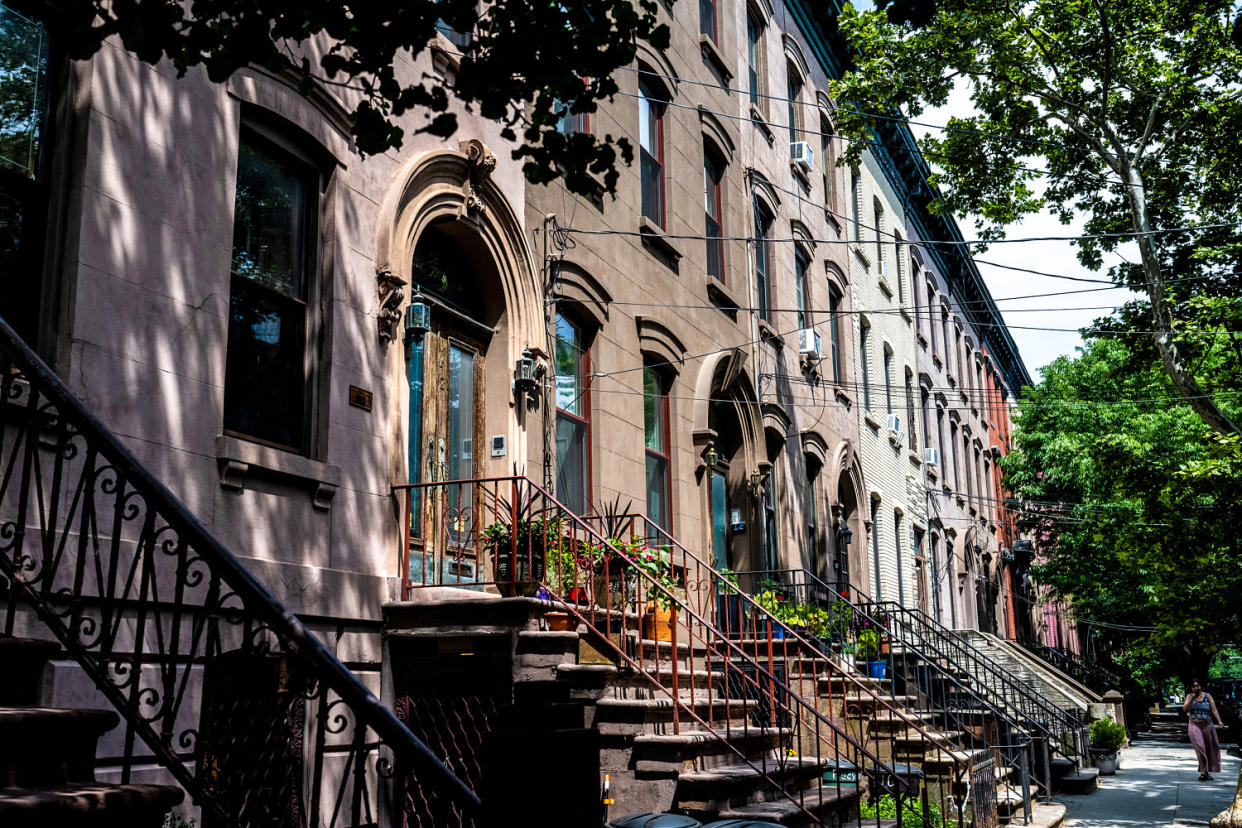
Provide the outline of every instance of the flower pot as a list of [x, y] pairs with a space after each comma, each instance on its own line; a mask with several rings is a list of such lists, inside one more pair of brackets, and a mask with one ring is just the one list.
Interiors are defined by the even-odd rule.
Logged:
[[1105, 752], [1100, 752], [1092, 751], [1092, 757], [1094, 766], [1099, 770], [1099, 775], [1113, 775], [1117, 771], [1119, 763], [1119, 751]]
[[599, 607], [614, 611], [624, 610], [625, 600], [623, 588], [623, 579], [619, 569], [613, 569], [612, 571], [595, 573], [592, 580], [593, 592], [595, 602]]
[[887, 677], [888, 667], [887, 661], [867, 661], [867, 675], [873, 679], [884, 679]]
[[533, 597], [546, 576], [545, 553], [541, 537], [533, 536], [527, 539], [519, 538], [515, 555], [511, 544], [506, 542], [491, 545], [487, 548], [492, 557], [494, 581], [501, 595], [507, 597], [523, 596]]
[[643, 617], [643, 638], [648, 640], [663, 641], [671, 641], [673, 636], [673, 628], [676, 618], [676, 614], [671, 607], [667, 609], [661, 608], [654, 602], [650, 602]]
[[553, 611], [544, 613], [544, 619], [550, 631], [572, 631], [577, 627], [576, 619], [568, 612]]
[[856, 656], [852, 653], [839, 654], [839, 661], [842, 667], [846, 670], [852, 672], [856, 671]]

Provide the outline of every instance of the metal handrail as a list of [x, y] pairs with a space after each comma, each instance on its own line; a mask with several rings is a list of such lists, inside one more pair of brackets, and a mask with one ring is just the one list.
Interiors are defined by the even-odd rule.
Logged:
[[[260, 656], [279, 653], [296, 665], [301, 678], [289, 709], [309, 703], [317, 706], [314, 796], [321, 794], [324, 743], [351, 732], [350, 751], [337, 750], [355, 764], [344, 775], [332, 819], [361, 824], [374, 819], [359, 787], [367, 782], [365, 763], [374, 753], [375, 773], [390, 778], [395, 771], [418, 773], [424, 796], [446, 796], [461, 817], [479, 814], [481, 799], [418, 738], [154, 476], [66, 386], [54, 372], [0, 318], [0, 453], [8, 453], [0, 481], [0, 576], [8, 583], [4, 634], [13, 635], [20, 603], [28, 605], [93, 681], [126, 722], [124, 781], [131, 775], [133, 738], [141, 738], [162, 766], [188, 791], [196, 803], [236, 825], [248, 824], [225, 806], [230, 780], [186, 769], [186, 759], [204, 751], [197, 728], [180, 729], [191, 665], [211, 667], [234, 641], [242, 651]], [[142, 665], [159, 665], [158, 681], [146, 681]], [[320, 803], [312, 798], [308, 809], [317, 814]]]
[[1120, 679], [1114, 674], [1096, 663], [1087, 661], [1072, 653], [1036, 643], [1025, 641], [1018, 641], [1019, 645], [1053, 667], [1064, 672], [1094, 692], [1101, 693], [1120, 686]]
[[[725, 678], [741, 684], [748, 695], [788, 721], [801, 745], [804, 728], [813, 746], [825, 745], [839, 755], [841, 743], [866, 764], [866, 768], [889, 779], [900, 797], [913, 783], [803, 698], [774, 667], [776, 658], [802, 659], [802, 652], [773, 653], [773, 642], [768, 639], [766, 658], [756, 644], [754, 653], [692, 603], [690, 598], [730, 594], [753, 609], [751, 633], [757, 620], [771, 617], [692, 554], [671, 557], [683, 572], [682, 585], [673, 589], [646, 569], [639, 559], [641, 553], [593, 528], [594, 519], [577, 515], [534, 481], [523, 475], [396, 485], [393, 492], [405, 493], [407, 525], [436, 501], [437, 490], [469, 487], [469, 513], [453, 506], [457, 537], [453, 553], [461, 560], [473, 553], [476, 561], [489, 551], [481, 548], [479, 523], [491, 516], [513, 528], [521, 520], [537, 531], [521, 543], [512, 529], [497, 533], [505, 545], [490, 550], [490, 555], [508, 560], [509, 581], [476, 573], [474, 584], [492, 583], [513, 588], [512, 573], [522, 568], [582, 625], [596, 643], [608, 647], [620, 661], [634, 669], [673, 704], [673, 733], [679, 733], [683, 717], [698, 724], [769, 782], [780, 795], [817, 823], [798, 793], [786, 790], [766, 769], [766, 759], [756, 764], [727, 739], [732, 727], [727, 709], [723, 728], [695, 712], [696, 677], [692, 657], [688, 676], [679, 665], [678, 646], [706, 653], [706, 677], [723, 667]], [[671, 658], [665, 670], [671, 681], [660, 682], [659, 646], [655, 665], [646, 665], [641, 647], [636, 657], [617, 633], [627, 631], [636, 614], [625, 610], [626, 602], [643, 607], [652, 600], [669, 606], [678, 622], [672, 625]], [[429, 525], [437, 522], [435, 514], [420, 527], [424, 543], [441, 550], [449, 532]], [[605, 583], [598, 588], [585, 583], [589, 562], [606, 553], [612, 563], [601, 568]], [[781, 727], [774, 714], [770, 725], [755, 725], [761, 730]], [[613, 588], [630, 597], [614, 604]], [[708, 681], [707, 702], [715, 697]], [[507, 504], [499, 489], [508, 486]], [[719, 700], [731, 704], [731, 691]], [[411, 554], [407, 537], [403, 554]], [[684, 691], [678, 682], [689, 679]]]

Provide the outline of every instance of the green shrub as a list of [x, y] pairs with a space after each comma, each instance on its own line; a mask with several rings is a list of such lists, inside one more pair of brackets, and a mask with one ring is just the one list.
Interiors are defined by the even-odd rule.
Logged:
[[926, 817], [922, 811], [922, 800], [906, 796], [902, 802], [902, 814], [898, 818], [896, 803], [891, 795], [885, 794], [874, 804], [868, 803], [866, 796], [860, 804], [860, 822], [870, 819], [898, 819], [898, 828], [944, 828], [943, 814], [938, 804], [928, 801]]
[[1092, 749], [1103, 752], [1110, 752], [1115, 751], [1125, 742], [1126, 732], [1124, 726], [1110, 719], [1104, 718], [1092, 723], [1090, 729], [1090, 740]]

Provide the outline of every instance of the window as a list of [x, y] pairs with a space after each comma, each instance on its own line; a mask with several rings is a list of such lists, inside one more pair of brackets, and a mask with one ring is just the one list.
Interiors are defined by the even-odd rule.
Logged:
[[810, 264], [809, 258], [802, 248], [798, 247], [795, 253], [795, 283], [797, 318], [797, 327], [800, 329], [812, 327], [812, 320], [808, 309], [809, 303], [809, 286], [807, 276]]
[[757, 200], [755, 206], [756, 235], [755, 246], [755, 258], [757, 297], [757, 306], [760, 319], [770, 322], [770, 286], [768, 236], [772, 220], [771, 216]]
[[863, 401], [864, 409], [870, 410], [871, 404], [869, 365], [869, 343], [870, 329], [866, 321], [862, 320], [860, 325], [859, 356], [862, 379]]
[[871, 534], [873, 557], [873, 585], [875, 601], [883, 601], [883, 595], [880, 565], [880, 546], [879, 541], [880, 523], [879, 501], [872, 499], [871, 504]]
[[968, 396], [972, 396], [972, 384], [973, 378], [971, 368], [973, 357], [973, 350], [968, 343], [964, 349], [965, 358], [961, 365], [961, 374], [960, 381], [962, 388]]
[[930, 539], [930, 555], [929, 570], [931, 575], [932, 597], [932, 604], [934, 615], [937, 621], [941, 621], [941, 600], [940, 589], [938, 588], [940, 576], [939, 568], [940, 548], [940, 538], [938, 534], [932, 533]]
[[718, 30], [717, 5], [716, 0], [700, 0], [699, 4], [700, 12], [700, 33], [706, 36], [714, 43], [718, 43]]
[[953, 488], [959, 492], [962, 490], [959, 473], [957, 439], [957, 425], [951, 419], [949, 427], [949, 446], [952, 457]]
[[663, 119], [666, 103], [645, 80], [639, 83], [639, 123], [641, 200], [642, 214], [660, 227], [664, 227], [664, 180]]
[[920, 408], [921, 418], [924, 436], [924, 445], [927, 449], [932, 447], [930, 421], [930, 393], [923, 387], [920, 394]]
[[558, 312], [556, 319], [556, 351], [555, 358], [556, 380], [556, 497], [576, 514], [584, 514], [590, 501], [590, 485], [589, 448], [590, 437], [589, 416], [589, 358], [582, 327]]
[[852, 237], [855, 242], [861, 242], [862, 238], [861, 224], [862, 192], [860, 171], [856, 167], [851, 169], [851, 213]]
[[235, 199], [230, 306], [224, 396], [224, 427], [225, 431], [299, 452], [307, 452], [312, 389], [307, 346], [316, 340], [309, 329], [310, 290], [317, 264], [319, 179], [316, 171], [307, 163], [254, 132], [245, 129], [239, 146]]
[[963, 360], [962, 337], [962, 332], [960, 328], [955, 327], [955, 344], [954, 353], [956, 361], [958, 381], [959, 385], [964, 385], [965, 381], [964, 377], [968, 376], [969, 372]]
[[777, 520], [775, 505], [773, 474], [769, 473], [764, 484], [762, 503], [764, 519], [764, 552], [765, 568], [771, 571], [778, 569], [778, 543]]
[[941, 315], [941, 321], [943, 337], [945, 370], [946, 374], [951, 374], [952, 368], [951, 359], [952, 351], [951, 346], [949, 313], [947, 305], [942, 304]]
[[801, 126], [799, 98], [803, 83], [801, 78], [793, 66], [787, 65], [787, 112], [790, 140], [791, 144], [801, 140]]
[[652, 366], [644, 366], [643, 372], [644, 390], [644, 426], [646, 457], [646, 497], [648, 518], [663, 530], [671, 533], [671, 491], [669, 437], [669, 402], [664, 379]]
[[834, 384], [840, 384], [842, 375], [842, 360], [840, 331], [841, 327], [841, 308], [842, 294], [834, 284], [829, 283], [830, 337], [832, 376]]
[[926, 579], [926, 571], [924, 555], [924, 533], [920, 528], [915, 527], [912, 534], [913, 549], [915, 564], [915, 591], [916, 607], [925, 612], [927, 608]]
[[893, 237], [894, 241], [893, 256], [897, 295], [900, 304], [904, 305], [905, 301], [903, 260], [905, 256], [905, 251], [902, 236], [894, 230]]
[[886, 345], [883, 351], [883, 364], [884, 374], [886, 413], [893, 413], [892, 386], [892, 367], [893, 355], [891, 350]]
[[894, 535], [898, 594], [897, 601], [900, 605], [905, 606], [906, 598], [904, 588], [904, 568], [902, 538], [903, 524], [903, 514], [898, 510], [894, 510]]
[[0, 306], [6, 319], [31, 345], [37, 341], [42, 293], [42, 265], [47, 205], [45, 146], [49, 112], [49, 36], [43, 23], [0, 3], [0, 274]]
[[944, 425], [945, 412], [943, 408], [938, 406], [937, 409], [937, 443], [941, 463], [942, 475], [942, 480], [947, 487], [948, 482], [948, 478], [946, 470], [949, 459], [945, 450]]
[[569, 136], [580, 133], [589, 134], [589, 113], [571, 113], [572, 102], [563, 102], [558, 100], [554, 102], [554, 107], [561, 113], [557, 123], [557, 129], [562, 135]]
[[962, 439], [962, 461], [965, 480], [965, 488], [968, 498], [973, 498], [975, 494], [974, 471], [971, 462], [971, 454], [969, 437], [963, 432]]
[[708, 276], [724, 283], [725, 277], [723, 264], [724, 250], [722, 219], [723, 218], [721, 188], [724, 166], [707, 147], [704, 147], [704, 187], [705, 227]]
[[934, 317], [935, 299], [935, 289], [930, 284], [927, 288], [927, 322], [932, 353], [934, 357], [938, 355], [938, 349], [937, 325]]
[[977, 397], [979, 401], [979, 409], [984, 415], [984, 419], [986, 419], [986, 410], [984, 405], [985, 391], [982, 362], [976, 363], [975, 376], [976, 380], [975, 387]]
[[913, 376], [911, 371], [907, 368], [905, 372], [905, 386], [904, 390], [906, 403], [907, 435], [907, 444], [910, 451], [917, 451], [917, 430], [915, 426], [915, 393], [913, 389]]
[[817, 495], [818, 469], [808, 458], [803, 458], [806, 463], [807, 475], [806, 484], [803, 488], [804, 500], [803, 506], [807, 532], [806, 547], [810, 560], [814, 561], [818, 555]]
[[834, 179], [831, 172], [834, 167], [833, 160], [833, 149], [832, 144], [833, 138], [831, 125], [825, 120], [821, 120], [821, 161], [823, 173], [824, 206], [830, 213], [835, 205], [833, 185]]
[[[915, 309], [915, 316], [917, 329], [920, 334], [924, 331], [924, 327], [925, 323], [922, 314], [920, 285], [921, 277], [921, 269], [916, 259], [913, 263], [911, 285]], [[925, 341], [922, 345], [926, 346]]]
[[748, 11], [747, 18], [747, 50], [748, 90], [751, 105], [757, 108], [761, 111], [765, 110], [763, 94], [763, 67], [764, 63], [763, 46], [763, 25], [753, 13]]
[[879, 267], [882, 276], [888, 276], [884, 269], [885, 258], [884, 251], [884, 243], [882, 237], [884, 230], [884, 209], [878, 199], [873, 202], [873, 210], [874, 222], [873, 227], [875, 254], [875, 261]]

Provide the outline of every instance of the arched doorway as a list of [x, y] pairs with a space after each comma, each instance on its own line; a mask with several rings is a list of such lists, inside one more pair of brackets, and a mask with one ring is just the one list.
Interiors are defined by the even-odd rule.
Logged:
[[863, 507], [863, 494], [866, 490], [861, 471], [861, 464], [849, 440], [840, 443], [832, 457], [832, 477], [836, 482], [831, 509], [832, 526], [829, 558], [831, 565], [829, 577], [839, 591], [852, 596], [868, 582], [870, 570], [866, 554], [867, 533], [866, 526], [867, 516]]

